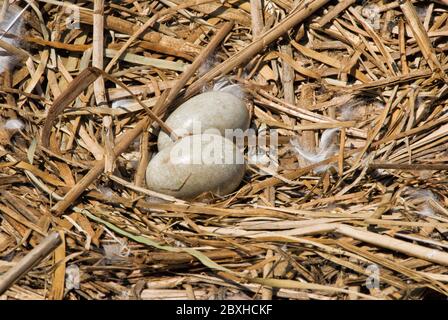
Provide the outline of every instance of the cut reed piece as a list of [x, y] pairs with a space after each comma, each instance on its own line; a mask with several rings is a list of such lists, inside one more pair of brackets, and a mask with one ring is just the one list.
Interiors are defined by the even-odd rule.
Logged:
[[[181, 57], [190, 61], [193, 61], [195, 55], [199, 54], [200, 50], [198, 46], [192, 44], [180, 39], [169, 36], [156, 32], [149, 32], [141, 36], [142, 41], [138, 45], [145, 49], [151, 50], [169, 55]], [[109, 15], [105, 17], [105, 29], [110, 29], [125, 34], [132, 35], [137, 32], [139, 27], [133, 23], [113, 16]], [[81, 11], [80, 14], [81, 23], [93, 25], [93, 14], [90, 12]]]
[[61, 244], [55, 249], [54, 254], [54, 262], [56, 266], [54, 270], [53, 276], [52, 285], [49, 297], [52, 300], [62, 300], [64, 296], [64, 288], [66, 273], [66, 261], [65, 263], [66, 253], [65, 236], [63, 232], [59, 230], [60, 241], [61, 239]]
[[399, 170], [412, 171], [417, 170], [415, 171], [422, 170], [448, 170], [448, 164], [432, 164], [428, 163], [428, 164], [415, 163], [411, 164], [391, 163], [371, 163], [370, 162], [369, 167], [373, 169], [388, 169]]
[[[93, 182], [103, 173], [104, 169], [104, 159], [96, 162], [92, 169], [90, 169], [88, 173], [65, 195], [63, 199], [53, 206], [51, 210], [57, 214], [62, 214], [69, 206], [73, 205], [76, 200], [90, 185]], [[141, 134], [144, 129], [148, 127], [149, 119], [145, 118], [136, 124], [135, 127], [127, 131], [116, 144], [114, 150], [115, 154], [119, 155], [124, 152], [133, 141]]]

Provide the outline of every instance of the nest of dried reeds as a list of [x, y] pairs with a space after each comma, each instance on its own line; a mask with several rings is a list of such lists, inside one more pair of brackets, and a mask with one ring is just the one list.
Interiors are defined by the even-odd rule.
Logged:
[[[253, 0], [249, 1], [177, 0], [107, 2], [102, 0], [67, 1], [14, 1], [21, 7], [25, 30], [20, 36], [20, 46], [0, 39], [3, 52], [17, 56], [16, 66], [2, 72], [0, 94], [0, 294], [2, 299], [372, 299], [410, 299], [445, 298], [448, 294], [447, 128], [448, 8], [446, 1], [331, 1]], [[169, 132], [163, 121], [179, 104], [224, 77], [243, 89], [252, 113], [252, 126], [259, 134], [277, 132], [279, 144], [273, 167], [266, 169], [262, 162], [249, 165], [244, 181], [235, 193], [222, 198], [210, 194], [193, 201], [183, 201], [146, 189], [144, 178], [145, 167], [156, 150], [156, 135], [159, 127]]]

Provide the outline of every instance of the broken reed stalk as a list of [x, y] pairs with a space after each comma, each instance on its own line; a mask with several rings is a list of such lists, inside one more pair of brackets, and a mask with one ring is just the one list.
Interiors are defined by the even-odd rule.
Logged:
[[84, 52], [92, 47], [92, 45], [90, 44], [72, 44], [64, 43], [56, 41], [51, 41], [33, 37], [29, 36], [24, 36], [22, 37], [25, 42], [37, 44], [37, 45], [45, 47], [51, 47], [57, 49], [61, 49], [69, 51], [80, 52]]
[[[233, 26], [233, 22], [227, 22], [209, 43], [185, 72], [181, 76], [177, 83], [171, 90], [164, 103], [161, 111], [166, 110], [169, 105], [174, 101], [178, 93], [199, 68], [206, 59], [211, 55], [218, 45], [226, 36], [231, 30]], [[89, 185], [99, 177], [103, 171], [105, 163], [104, 159], [98, 161], [82, 179], [67, 193], [63, 199], [53, 206], [51, 210], [57, 214], [61, 214], [87, 189]], [[147, 128], [150, 123], [150, 119], [146, 118], [138, 122], [136, 126], [125, 133], [117, 143], [114, 150], [116, 157], [124, 152], [133, 141]], [[72, 94], [68, 93], [73, 99], [77, 97]], [[97, 78], [89, 77], [92, 82]], [[50, 132], [45, 135], [49, 138]], [[153, 120], [160, 119], [156, 116]], [[104, 71], [98, 71], [104, 75]], [[163, 122], [160, 126], [165, 126]], [[84, 90], [83, 88], [78, 94]], [[53, 115], [54, 119], [57, 116]], [[49, 129], [51, 129], [51, 122]]]
[[65, 235], [63, 231], [59, 231], [61, 243], [54, 251], [54, 255], [53, 259], [55, 268], [54, 267], [53, 275], [52, 284], [49, 296], [49, 299], [54, 300], [62, 300], [64, 297], [64, 293], [66, 270], [66, 248]]
[[[104, 0], [94, 0], [93, 31], [93, 47], [92, 66], [102, 70], [104, 61]], [[113, 125], [112, 117], [108, 115], [103, 117], [103, 134], [104, 152], [103, 156], [105, 160], [105, 172], [109, 173], [113, 171], [115, 156], [113, 150], [114, 146]], [[98, 77], [94, 82], [94, 93], [97, 106], [103, 107], [107, 106], [107, 102], [106, 95], [104, 77]]]
[[432, 249], [393, 238], [389, 236], [377, 234], [372, 232], [357, 229], [341, 224], [336, 227], [336, 232], [351, 238], [355, 239], [381, 247], [406, 254], [406, 255], [415, 257], [435, 263], [448, 266], [448, 253], [436, 249]]
[[[396, 239], [390, 236], [375, 233], [357, 228], [354, 228], [343, 224], [331, 223], [324, 223], [320, 224], [296, 229], [293, 236], [286, 236], [286, 239], [295, 239], [290, 237], [301, 237], [322, 234], [334, 233], [335, 232], [348, 237], [394, 251], [403, 253], [407, 255], [447, 266], [448, 264], [448, 253], [435, 249], [429, 248], [419, 245]], [[283, 236], [272, 232], [272, 234], [261, 234], [253, 236], [254, 238], [263, 239], [268, 241]]]
[[317, 22], [317, 24], [321, 27], [322, 27], [326, 24], [332, 20], [349, 7], [357, 1], [355, 0], [341, 0], [335, 7], [328, 11], [328, 13], [321, 17]]
[[3, 1], [2, 6], [0, 12], [0, 21], [2, 21], [5, 17], [8, 10], [9, 5], [9, 1]]
[[[363, 10], [366, 4], [351, 4], [363, 16], [353, 16], [346, 9], [338, 13], [336, 8], [354, 1], [337, 0], [327, 4], [328, 11], [318, 10], [304, 22], [323, 22], [318, 18], [334, 16], [324, 27], [300, 24], [291, 31], [301, 45], [289, 40], [291, 50], [281, 47], [286, 35], [253, 57], [251, 67], [244, 64], [228, 73], [254, 93], [253, 120], [267, 129], [279, 128], [279, 147], [286, 152], [278, 155], [279, 170], [273, 173], [274, 178], [252, 171], [237, 192], [222, 199], [212, 199], [205, 204], [182, 202], [164, 197], [142, 187], [147, 158], [143, 155], [135, 176], [127, 180], [106, 174], [94, 181], [66, 212], [78, 212], [72, 218], [81, 228], [72, 228], [74, 241], [65, 242], [70, 256], [64, 257], [63, 245], [14, 285], [1, 297], [9, 299], [62, 297], [64, 290], [64, 264], [71, 256], [84, 255], [79, 267], [84, 271], [97, 273], [98, 267], [88, 262], [98, 254], [84, 249], [91, 241], [103, 241], [107, 230], [127, 238], [130, 251], [135, 249], [135, 235], [143, 236], [136, 243], [168, 242], [179, 241], [189, 247], [200, 247], [203, 255], [235, 270], [240, 270], [250, 263], [251, 270], [264, 277], [258, 285], [243, 277], [222, 275], [224, 279], [235, 281], [227, 297], [307, 299], [371, 298], [355, 294], [365, 290], [365, 279], [372, 273], [366, 266], [376, 264], [381, 271], [381, 290], [370, 290], [370, 295], [388, 299], [419, 298], [434, 290], [447, 295], [448, 287], [433, 281], [448, 282], [445, 266], [415, 257], [415, 253], [434, 258], [433, 248], [442, 251], [446, 244], [433, 235], [446, 233], [448, 225], [443, 206], [431, 197], [444, 196], [444, 171], [417, 177], [418, 169], [441, 169], [447, 162], [441, 153], [445, 150], [446, 134], [445, 101], [448, 88], [429, 67], [412, 32], [399, 7], [404, 1], [393, 0], [397, 9], [378, 16], [383, 28], [374, 30], [395, 62], [401, 61], [402, 71], [399, 76], [389, 77], [381, 53], [358, 18], [371, 23]], [[89, 131], [92, 142], [100, 141], [101, 119], [110, 109], [83, 106], [86, 101], [81, 93], [75, 106], [81, 110], [66, 109], [59, 123], [53, 122], [51, 145], [54, 152], [29, 144], [28, 157], [34, 156], [34, 163], [24, 165], [23, 152], [12, 146], [0, 151], [6, 154], [0, 182], [15, 198], [4, 197], [1, 207], [7, 220], [0, 232], [0, 245], [7, 253], [17, 249], [25, 256], [29, 249], [14, 246], [14, 240], [18, 235], [35, 247], [47, 234], [50, 222], [47, 210], [63, 198], [53, 192], [53, 183], [63, 186], [63, 196], [96, 164], [91, 158], [102, 159], [103, 152], [83, 141], [72, 143]], [[32, 138], [33, 131], [41, 129], [42, 107], [51, 103], [72, 80], [70, 74], [79, 67], [82, 71], [91, 61], [91, 47], [87, 53], [60, 59], [60, 50], [51, 53], [59, 68], [48, 73], [48, 82], [37, 81], [48, 62], [33, 52], [33, 62], [14, 70], [14, 79], [5, 86], [23, 106], [17, 110], [9, 100], [3, 108], [7, 117], [17, 111], [22, 118], [32, 112], [33, 119], [20, 133], [24, 138]], [[175, 17], [162, 17], [159, 31], [150, 28], [127, 49], [141, 55], [144, 42], [190, 55], [189, 64], [202, 52], [202, 44], [213, 38], [232, 9], [248, 22], [242, 27], [250, 29], [249, 1], [232, 2], [231, 7], [226, 3], [195, 7], [191, 11], [207, 11], [199, 20], [180, 19], [174, 28], [164, 24]], [[302, 169], [295, 156], [288, 151], [291, 134], [336, 127], [347, 128], [346, 144], [342, 132], [339, 153], [330, 161], [338, 165], [339, 175], [313, 173], [290, 179]], [[142, 266], [167, 261], [158, 270], [162, 278], [150, 287], [183, 294], [187, 298], [216, 298], [215, 292], [197, 293], [205, 286], [222, 287], [225, 283], [205, 274], [169, 277], [170, 271], [184, 269], [207, 270], [208, 264], [198, 265], [188, 253], [158, 252], [142, 247]], [[180, 72], [150, 70], [139, 62], [129, 60], [124, 70], [116, 64], [112, 69], [116, 78], [126, 83], [138, 97], [150, 98], [152, 112], [161, 118], [162, 95], [167, 94], [181, 76]], [[108, 44], [116, 52], [158, 9], [145, 1], [113, 3], [104, 19], [124, 25], [105, 29], [126, 29], [127, 39], [118, 37]], [[81, 283], [81, 290], [68, 290], [66, 299], [96, 298], [106, 294], [119, 299], [139, 286], [144, 287], [147, 277], [134, 285], [119, 283], [103, 286], [100, 278], [92, 277], [90, 291]], [[446, 8], [430, 5], [426, 13], [424, 25], [444, 69]], [[371, 124], [384, 121], [379, 115], [395, 83], [399, 85], [398, 97], [367, 152], [372, 156], [353, 166], [352, 149], [362, 147], [370, 138]], [[319, 91], [310, 112], [297, 106], [292, 84], [314, 84]], [[116, 124], [122, 137], [146, 115], [135, 102], [135, 107], [119, 113]], [[135, 271], [134, 259], [113, 260], [107, 269], [100, 267], [102, 276], [113, 279]], [[235, 51], [224, 53], [227, 59], [253, 41], [251, 35], [234, 28], [231, 37], [227, 36], [225, 47]], [[326, 274], [342, 271], [341, 276], [325, 282], [300, 264], [307, 256], [311, 267], [327, 266]], [[68, 136], [68, 147], [76, 156], [72, 159], [56, 154], [56, 144], [65, 130]], [[47, 278], [52, 283], [45, 288], [45, 280], [29, 288], [25, 286], [44, 265], [52, 268]], [[76, 33], [59, 41], [71, 41], [75, 47], [91, 43], [92, 27], [89, 32]], [[275, 1], [283, 18], [297, 12], [291, 2]], [[386, 181], [369, 169], [376, 165], [394, 168]], [[244, 67], [254, 76], [258, 71], [267, 82], [239, 79]], [[113, 190], [88, 191], [103, 179], [112, 180]], [[143, 127], [139, 137], [145, 150], [153, 143], [150, 132]], [[299, 243], [305, 250], [294, 260], [294, 245], [277, 249], [274, 244]], [[122, 88], [113, 88], [111, 101], [130, 97]], [[411, 175], [398, 175], [407, 163], [419, 160]], [[333, 108], [339, 111], [336, 120], [352, 114], [354, 121], [337, 121], [326, 113]], [[346, 74], [369, 78], [364, 85], [352, 84]], [[390, 241], [390, 237], [420, 246], [417, 251]], [[303, 68], [295, 59], [303, 53], [312, 63]], [[172, 7], [190, 0], [161, 0], [162, 4]], [[402, 20], [397, 32], [390, 32], [388, 22]], [[39, 188], [55, 201], [51, 205], [33, 188]], [[146, 195], [167, 200], [164, 204], [139, 198]], [[353, 229], [338, 231], [337, 226], [327, 226], [323, 223], [340, 223]], [[180, 90], [181, 94], [201, 76], [195, 75]], [[164, 50], [168, 56], [156, 56], [169, 63], [176, 54]], [[0, 272], [10, 269], [19, 259], [12, 263], [0, 263]], [[104, 216], [104, 222], [77, 205], [91, 207], [93, 215]], [[31, 81], [34, 95], [22, 91]], [[371, 234], [366, 231], [369, 225], [382, 227]], [[265, 13], [267, 26], [278, 24]], [[47, 155], [55, 160], [43, 170]], [[74, 49], [67, 44], [52, 42], [61, 48]], [[175, 14], [190, 17], [195, 13], [183, 11]], [[158, 290], [151, 297], [164, 297], [163, 290]], [[107, 215], [114, 207], [120, 208], [112, 217]], [[169, 110], [176, 108], [180, 99], [175, 99]], [[84, 89], [90, 98], [93, 85]], [[288, 78], [287, 65], [295, 69]], [[210, 232], [226, 237], [207, 237]], [[303, 119], [313, 123], [298, 126]], [[66, 121], [75, 114], [72, 126]], [[394, 211], [393, 220], [385, 213]], [[148, 18], [138, 14], [150, 11]], [[254, 237], [264, 233], [268, 239]], [[284, 271], [293, 270], [294, 278]], [[151, 220], [142, 213], [151, 212]], [[86, 6], [92, 7], [94, 0], [90, 0]], [[40, 45], [39, 51], [49, 51]], [[381, 10], [390, 4], [379, 5]]]
[[33, 267], [39, 263], [46, 257], [56, 249], [61, 243], [61, 239], [58, 232], [54, 232], [49, 235], [37, 246], [32, 250], [21, 260], [13, 267], [6, 272], [0, 279], [0, 296], [17, 281], [23, 276]]
[[206, 83], [214, 79], [215, 77], [224, 75], [228, 73], [234, 68], [242, 65], [257, 54], [297, 25], [302, 22], [312, 14], [329, 2], [329, 0], [317, 0], [315, 1], [311, 1], [302, 9], [291, 13], [281, 22], [279, 24], [263, 34], [256, 40], [234, 55], [205, 74], [192, 85], [189, 87], [184, 96], [184, 99], [191, 97], [196, 91]]
[[[92, 66], [102, 70], [103, 69], [104, 55], [104, 21], [103, 17], [104, 11], [104, 0], [94, 0], [93, 30], [93, 45], [92, 62]], [[94, 82], [94, 92], [96, 100], [97, 105], [102, 105], [106, 103], [106, 97], [104, 80], [102, 77], [98, 77]]]

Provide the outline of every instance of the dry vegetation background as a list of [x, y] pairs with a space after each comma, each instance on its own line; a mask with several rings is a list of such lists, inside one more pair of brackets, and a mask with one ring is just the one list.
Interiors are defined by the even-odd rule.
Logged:
[[[447, 67], [448, 6], [442, 1], [353, 1], [230, 0], [90, 1], [15, 1], [23, 9], [24, 29], [20, 36], [20, 46], [2, 47], [18, 56], [18, 65], [2, 74], [0, 93], [1, 128], [0, 135], [0, 299], [403, 299], [445, 299], [448, 294], [448, 199], [446, 170], [448, 166]], [[252, 115], [251, 127], [268, 136], [273, 128], [279, 133], [278, 170], [263, 171], [263, 163], [249, 166], [243, 182], [236, 192], [223, 198], [206, 195], [194, 201], [183, 201], [145, 189], [144, 168], [156, 149], [156, 133], [166, 115], [182, 101], [200, 92], [222, 78], [243, 90]], [[7, 119], [20, 119], [25, 126], [12, 130], [4, 127]]]

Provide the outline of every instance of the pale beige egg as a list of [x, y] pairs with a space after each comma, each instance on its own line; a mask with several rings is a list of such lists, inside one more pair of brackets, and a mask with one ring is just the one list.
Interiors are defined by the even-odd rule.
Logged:
[[191, 199], [205, 192], [211, 192], [218, 195], [225, 195], [234, 191], [242, 181], [245, 171], [244, 155], [237, 148], [233, 142], [219, 135], [213, 134], [200, 134], [185, 137], [180, 139], [171, 146], [167, 147], [154, 156], [149, 163], [146, 172], [146, 181], [149, 189], [182, 199]]
[[[217, 129], [222, 136], [225, 136], [226, 129], [232, 131], [236, 129], [240, 129], [244, 132], [249, 126], [249, 113], [242, 99], [228, 92], [214, 91], [210, 91], [198, 95], [190, 99], [178, 107], [167, 119], [164, 123], [169, 127], [179, 136], [193, 135], [203, 133], [210, 129]], [[158, 139], [158, 147], [159, 151], [173, 144], [173, 140], [164, 132], [160, 132]]]

